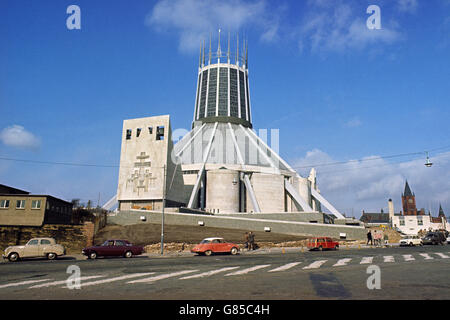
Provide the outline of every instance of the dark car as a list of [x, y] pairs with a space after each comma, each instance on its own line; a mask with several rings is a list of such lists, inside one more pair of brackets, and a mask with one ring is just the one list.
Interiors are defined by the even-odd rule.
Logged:
[[445, 236], [443, 233], [439, 232], [429, 232], [422, 240], [424, 245], [425, 244], [432, 244], [430, 245], [444, 244], [445, 240]]
[[124, 257], [129, 258], [136, 255], [140, 255], [144, 252], [144, 248], [141, 246], [136, 246], [132, 244], [126, 240], [106, 240], [102, 245], [96, 246], [91, 246], [83, 249], [82, 254], [87, 256], [89, 260], [90, 259], [95, 259], [100, 256], [120, 256]]

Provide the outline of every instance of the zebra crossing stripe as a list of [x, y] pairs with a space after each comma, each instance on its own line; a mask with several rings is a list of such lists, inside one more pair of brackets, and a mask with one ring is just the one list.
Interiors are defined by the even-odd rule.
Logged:
[[31, 284], [41, 282], [47, 281], [51, 281], [53, 279], [42, 279], [38, 280], [29, 280], [20, 282], [4, 284], [5, 285], [0, 285], [0, 288], [4, 288], [16, 286]]
[[183, 275], [185, 274], [200, 271], [198, 270], [182, 270], [184, 271], [175, 272], [147, 278], [136, 280], [131, 281], [127, 282], [128, 284], [139, 283], [151, 283], [156, 281], [178, 276]]
[[137, 273], [121, 276], [107, 279], [94, 281], [89, 282], [85, 283], [81, 283], [81, 287], [85, 287], [89, 286], [102, 284], [107, 283], [134, 278], [154, 274], [154, 272], [150, 272], [146, 273]]
[[[29, 289], [32, 289], [46, 287], [58, 285], [65, 284], [67, 283], [67, 280], [61, 280], [63, 281], [58, 281], [45, 283], [36, 285], [29, 287]], [[85, 280], [93, 279], [95, 278], [104, 277], [104, 275], [95, 275], [97, 276], [92, 276], [80, 277], [80, 281]]]
[[413, 261], [416, 259], [411, 255], [403, 255], [405, 261]]
[[434, 258], [429, 255], [430, 254], [424, 253], [420, 253], [420, 255], [424, 257], [426, 261], [427, 260], [434, 259]]
[[450, 258], [450, 257], [442, 253], [434, 253], [444, 259]]
[[373, 258], [375, 257], [363, 257], [360, 263], [361, 264], [371, 264], [373, 262]]
[[384, 256], [384, 262], [395, 262], [394, 257], [392, 256]]
[[284, 271], [292, 268], [293, 267], [294, 267], [301, 263], [302, 262], [292, 262], [294, 263], [289, 263], [274, 269], [267, 271], [269, 272], [273, 272]]
[[232, 270], [239, 268], [239, 266], [234, 266], [236, 267], [227, 267], [202, 273], [184, 277], [180, 278], [181, 280], [188, 279], [199, 278], [206, 277], [222, 272], [224, 272]]
[[317, 261], [316, 261], [305, 267], [302, 269], [313, 269], [320, 268], [324, 263], [328, 261], [329, 260], [319, 260]]
[[348, 262], [349, 262], [353, 259], [349, 258], [346, 258], [338, 260], [338, 262], [333, 265], [333, 267], [340, 266], [344, 266], [348, 264]]
[[224, 276], [228, 276], [241, 275], [246, 274], [253, 271], [260, 269], [265, 268], [270, 266], [270, 264], [266, 264], [268, 265], [259, 265], [252, 267], [241, 270], [227, 274]]

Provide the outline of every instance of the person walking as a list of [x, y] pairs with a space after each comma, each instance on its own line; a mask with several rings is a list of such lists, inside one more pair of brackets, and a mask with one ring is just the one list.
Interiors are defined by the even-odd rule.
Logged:
[[249, 233], [247, 232], [245, 232], [244, 236], [245, 240], [244, 247], [245, 249], [249, 250]]
[[372, 246], [373, 244], [372, 234], [370, 230], [369, 230], [367, 234], [367, 244], [369, 244], [369, 241]]
[[255, 249], [254, 238], [254, 234], [251, 232], [249, 232], [249, 250], [253, 250]]

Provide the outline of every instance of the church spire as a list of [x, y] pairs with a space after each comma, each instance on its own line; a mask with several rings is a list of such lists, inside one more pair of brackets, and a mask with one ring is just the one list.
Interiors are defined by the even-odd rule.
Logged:
[[445, 217], [444, 211], [443, 210], [441, 204], [439, 204], [439, 212], [438, 216], [441, 217]]
[[413, 196], [413, 193], [412, 193], [408, 183], [406, 179], [406, 182], [404, 192], [404, 196]]

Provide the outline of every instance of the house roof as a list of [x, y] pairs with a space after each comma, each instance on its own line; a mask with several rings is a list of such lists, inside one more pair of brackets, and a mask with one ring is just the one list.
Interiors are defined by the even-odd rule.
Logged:
[[11, 194], [30, 194], [28, 193], [30, 192], [26, 191], [12, 187], [6, 185], [0, 184], [0, 193]]
[[363, 212], [362, 217], [361, 215], [360, 221], [367, 223], [388, 223], [389, 221], [389, 213], [369, 213]]
[[0, 196], [5, 197], [9, 197], [9, 198], [13, 197], [17, 198], [32, 197], [47, 197], [45, 198], [56, 200], [60, 202], [63, 202], [69, 205], [73, 205], [73, 203], [50, 195], [29, 194], [14, 194], [4, 193], [0, 193]]

